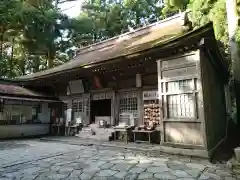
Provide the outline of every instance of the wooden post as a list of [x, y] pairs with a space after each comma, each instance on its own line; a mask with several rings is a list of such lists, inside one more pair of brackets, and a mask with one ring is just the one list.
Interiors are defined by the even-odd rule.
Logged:
[[209, 148], [208, 147], [207, 142], [207, 132], [205, 119], [204, 104], [204, 99], [203, 95], [204, 91], [203, 89], [202, 80], [203, 76], [201, 72], [201, 61], [202, 61], [206, 60], [202, 58], [205, 56], [201, 53], [203, 53], [201, 50], [201, 49], [196, 52], [196, 59], [198, 60], [196, 66], [197, 64], [198, 77], [197, 81], [197, 85], [199, 93], [198, 101], [199, 107], [199, 119], [201, 123], [201, 131], [203, 138], [203, 144], [205, 149]]
[[143, 112], [144, 114], [143, 109], [143, 100], [142, 96], [143, 92], [142, 89], [139, 89], [138, 94], [138, 109], [140, 113], [139, 114], [137, 125], [139, 125], [143, 123], [143, 119], [144, 115]]
[[161, 117], [159, 125], [160, 125], [160, 144], [164, 143], [164, 130], [163, 115], [163, 106], [165, 105], [162, 105], [163, 100], [162, 97], [161, 92], [162, 94], [161, 79], [162, 79], [161, 76], [161, 61], [159, 61], [161, 60], [157, 61], [158, 78], [158, 87], [159, 101], [161, 116], [159, 117]]
[[111, 123], [110, 121], [111, 127], [115, 122], [114, 123], [115, 116], [115, 104], [116, 102], [115, 93], [113, 90], [111, 93]]
[[115, 114], [115, 119], [114, 124], [117, 125], [118, 125], [119, 121], [119, 115], [120, 101], [119, 93], [117, 93], [116, 90], [114, 94], [115, 98], [115, 105], [114, 103], [115, 110], [114, 108]]

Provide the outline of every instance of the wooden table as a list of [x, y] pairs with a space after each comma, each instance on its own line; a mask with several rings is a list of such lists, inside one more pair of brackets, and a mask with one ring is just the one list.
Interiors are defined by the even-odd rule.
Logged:
[[59, 135], [60, 131], [60, 127], [64, 125], [62, 124], [53, 124], [51, 125], [52, 129], [53, 132], [54, 128], [58, 129], [57, 130], [56, 136], [57, 135]]
[[133, 130], [132, 133], [133, 131], [134, 139], [134, 143], [136, 140], [136, 133], [147, 133], [148, 135], [148, 141], [150, 145], [151, 143], [151, 134], [157, 131], [155, 130]]
[[75, 134], [77, 129], [77, 125], [71, 125], [69, 128], [68, 136], [70, 136], [71, 132], [73, 136]]
[[131, 128], [132, 127], [114, 127], [114, 138], [116, 141], [117, 137], [117, 132], [124, 132], [125, 136], [125, 143], [128, 143], [128, 140], [129, 132]]

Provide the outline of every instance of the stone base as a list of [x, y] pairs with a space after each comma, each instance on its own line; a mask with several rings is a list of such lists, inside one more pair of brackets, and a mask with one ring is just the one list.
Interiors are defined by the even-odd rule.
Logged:
[[237, 161], [240, 162], [240, 147], [234, 149]]
[[187, 149], [172, 147], [165, 146], [161, 145], [163, 146], [158, 146], [155, 148], [153, 149], [159, 150], [161, 152], [177, 155], [189, 156], [196, 157], [205, 158], [207, 159], [211, 158], [209, 156], [209, 152], [207, 150], [197, 149]]

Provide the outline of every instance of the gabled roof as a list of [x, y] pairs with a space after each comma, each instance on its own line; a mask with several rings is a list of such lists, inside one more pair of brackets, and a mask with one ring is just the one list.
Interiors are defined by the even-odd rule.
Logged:
[[69, 70], [85, 67], [102, 62], [111, 60], [129, 55], [138, 53], [148, 49], [150, 49], [168, 41], [175, 39], [188, 31], [188, 27], [181, 25], [184, 23], [182, 14], [177, 15], [159, 22], [155, 23], [143, 28], [138, 29], [132, 32], [127, 33], [110, 39], [84, 48], [80, 49], [76, 57], [72, 60], [62, 65], [47, 70], [24, 76], [18, 77], [18, 79], [23, 80], [30, 80], [39, 78], [47, 76], [58, 73], [63, 73]]

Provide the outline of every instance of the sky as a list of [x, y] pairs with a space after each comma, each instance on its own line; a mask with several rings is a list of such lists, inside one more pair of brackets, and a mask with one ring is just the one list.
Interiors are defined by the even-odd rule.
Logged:
[[70, 17], [77, 17], [79, 14], [81, 10], [81, 8], [82, 2], [85, 0], [76, 0], [78, 1], [69, 2], [62, 4], [61, 4], [60, 8], [64, 11], [62, 12], [66, 14]]

